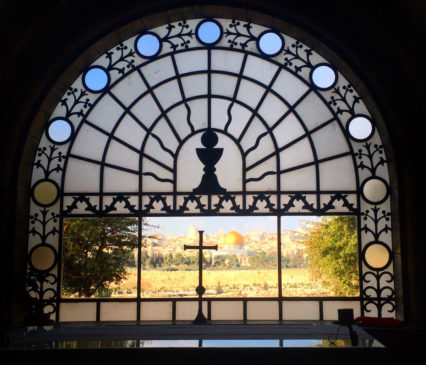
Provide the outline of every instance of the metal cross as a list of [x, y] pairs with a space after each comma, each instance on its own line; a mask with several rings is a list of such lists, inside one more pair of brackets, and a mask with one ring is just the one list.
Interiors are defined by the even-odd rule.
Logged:
[[198, 249], [199, 273], [199, 282], [196, 291], [198, 295], [198, 313], [196, 317], [193, 322], [195, 324], [204, 324], [209, 323], [207, 319], [204, 315], [202, 309], [202, 296], [205, 292], [205, 289], [202, 284], [202, 271], [203, 267], [202, 266], [203, 262], [202, 261], [203, 255], [202, 250], [207, 249], [214, 250], [218, 250], [218, 245], [212, 246], [203, 246], [203, 235], [204, 231], [198, 231], [199, 235], [199, 246], [184, 245], [184, 250], [191, 249]]

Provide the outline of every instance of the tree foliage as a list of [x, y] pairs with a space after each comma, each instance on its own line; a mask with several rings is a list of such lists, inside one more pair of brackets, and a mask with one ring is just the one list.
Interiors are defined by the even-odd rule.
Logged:
[[320, 280], [324, 286], [331, 288], [337, 296], [350, 296], [359, 294], [358, 254], [357, 243], [357, 234], [356, 221], [355, 217], [343, 216], [335, 216], [333, 217], [323, 217], [321, 221], [317, 222], [310, 222], [305, 234], [302, 239], [302, 243], [306, 245], [308, 255], [308, 267], [316, 280]]
[[88, 297], [99, 294], [104, 295], [109, 283], [117, 283], [126, 277], [126, 268], [135, 265], [133, 252], [138, 243], [137, 232], [137, 220], [133, 218], [121, 218], [105, 217], [103, 218], [90, 218], [68, 219], [64, 220], [63, 251], [63, 291], [68, 294], [76, 294], [80, 297]]
[[277, 255], [273, 253], [274, 254], [268, 254], [265, 252], [261, 252], [257, 254], [249, 257], [249, 263], [251, 267], [256, 268], [272, 268], [276, 267], [278, 260]]

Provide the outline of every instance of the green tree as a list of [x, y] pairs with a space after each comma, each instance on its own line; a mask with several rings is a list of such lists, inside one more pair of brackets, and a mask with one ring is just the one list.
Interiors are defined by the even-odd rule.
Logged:
[[240, 267], [240, 264], [237, 256], [235, 255], [229, 255], [227, 259], [227, 264], [229, 268], [236, 268]]
[[276, 254], [268, 254], [265, 252], [261, 252], [257, 254], [249, 257], [249, 264], [254, 268], [272, 268], [276, 267], [277, 262], [277, 258]]
[[76, 294], [80, 297], [89, 297], [96, 294], [105, 295], [109, 283], [117, 283], [126, 277], [126, 267], [135, 265], [133, 252], [137, 245], [137, 220], [133, 218], [121, 218], [106, 217], [102, 218], [89, 218], [67, 219], [64, 222], [63, 249], [63, 289], [65, 293]]
[[312, 223], [307, 227], [306, 232], [300, 242], [306, 245], [308, 256], [308, 268], [316, 279], [321, 281], [323, 285], [332, 289], [336, 295], [343, 296], [357, 295], [359, 291], [358, 260], [357, 237], [356, 221], [355, 217], [343, 216], [336, 216], [332, 217], [323, 217], [321, 221]]

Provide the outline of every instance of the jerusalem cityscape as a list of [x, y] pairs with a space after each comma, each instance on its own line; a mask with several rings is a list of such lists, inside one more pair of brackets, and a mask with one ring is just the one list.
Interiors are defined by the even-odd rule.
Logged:
[[[204, 246], [218, 245], [218, 250], [204, 250], [203, 283], [206, 289], [205, 297], [273, 297], [278, 295], [278, 274], [277, 233], [253, 231], [242, 234], [236, 231], [224, 232], [221, 228], [216, 234], [204, 236]], [[156, 233], [143, 241], [146, 247], [142, 249], [141, 296], [146, 297], [196, 297], [195, 289], [198, 284], [198, 250], [184, 250], [184, 245], [198, 245], [199, 239], [198, 228], [194, 225], [189, 225], [186, 235]], [[282, 244], [282, 280], [283, 296], [333, 296], [332, 291], [322, 287], [318, 281], [313, 280], [307, 266], [305, 247], [300, 241], [303, 228], [296, 230], [284, 231], [281, 238]], [[136, 292], [137, 273], [135, 268], [128, 268], [127, 278], [118, 284], [112, 285], [113, 291], [110, 295], [122, 297], [134, 296]]]
[[117, 298], [135, 298], [138, 294], [138, 280], [141, 298], [192, 298], [197, 296], [196, 291], [199, 275], [199, 248], [201, 230], [203, 241], [203, 285], [206, 289], [203, 297], [249, 297], [264, 298], [282, 296], [297, 297], [355, 296], [359, 291], [357, 261], [357, 243], [356, 222], [353, 217], [288, 217], [281, 219], [281, 294], [279, 286], [277, 218], [270, 216], [260, 217], [177, 217], [144, 219], [141, 228], [141, 239], [140, 256], [138, 247], [137, 220], [133, 218], [73, 218], [65, 221], [64, 230], [62, 296], [67, 298], [90, 297]]

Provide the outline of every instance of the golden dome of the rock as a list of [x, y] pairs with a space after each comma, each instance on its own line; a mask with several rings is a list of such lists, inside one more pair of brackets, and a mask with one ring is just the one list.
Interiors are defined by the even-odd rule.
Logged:
[[229, 245], [236, 244], [234, 245], [240, 244], [244, 244], [244, 242], [243, 238], [241, 234], [235, 231], [230, 231], [224, 238], [224, 243], [225, 245]]

